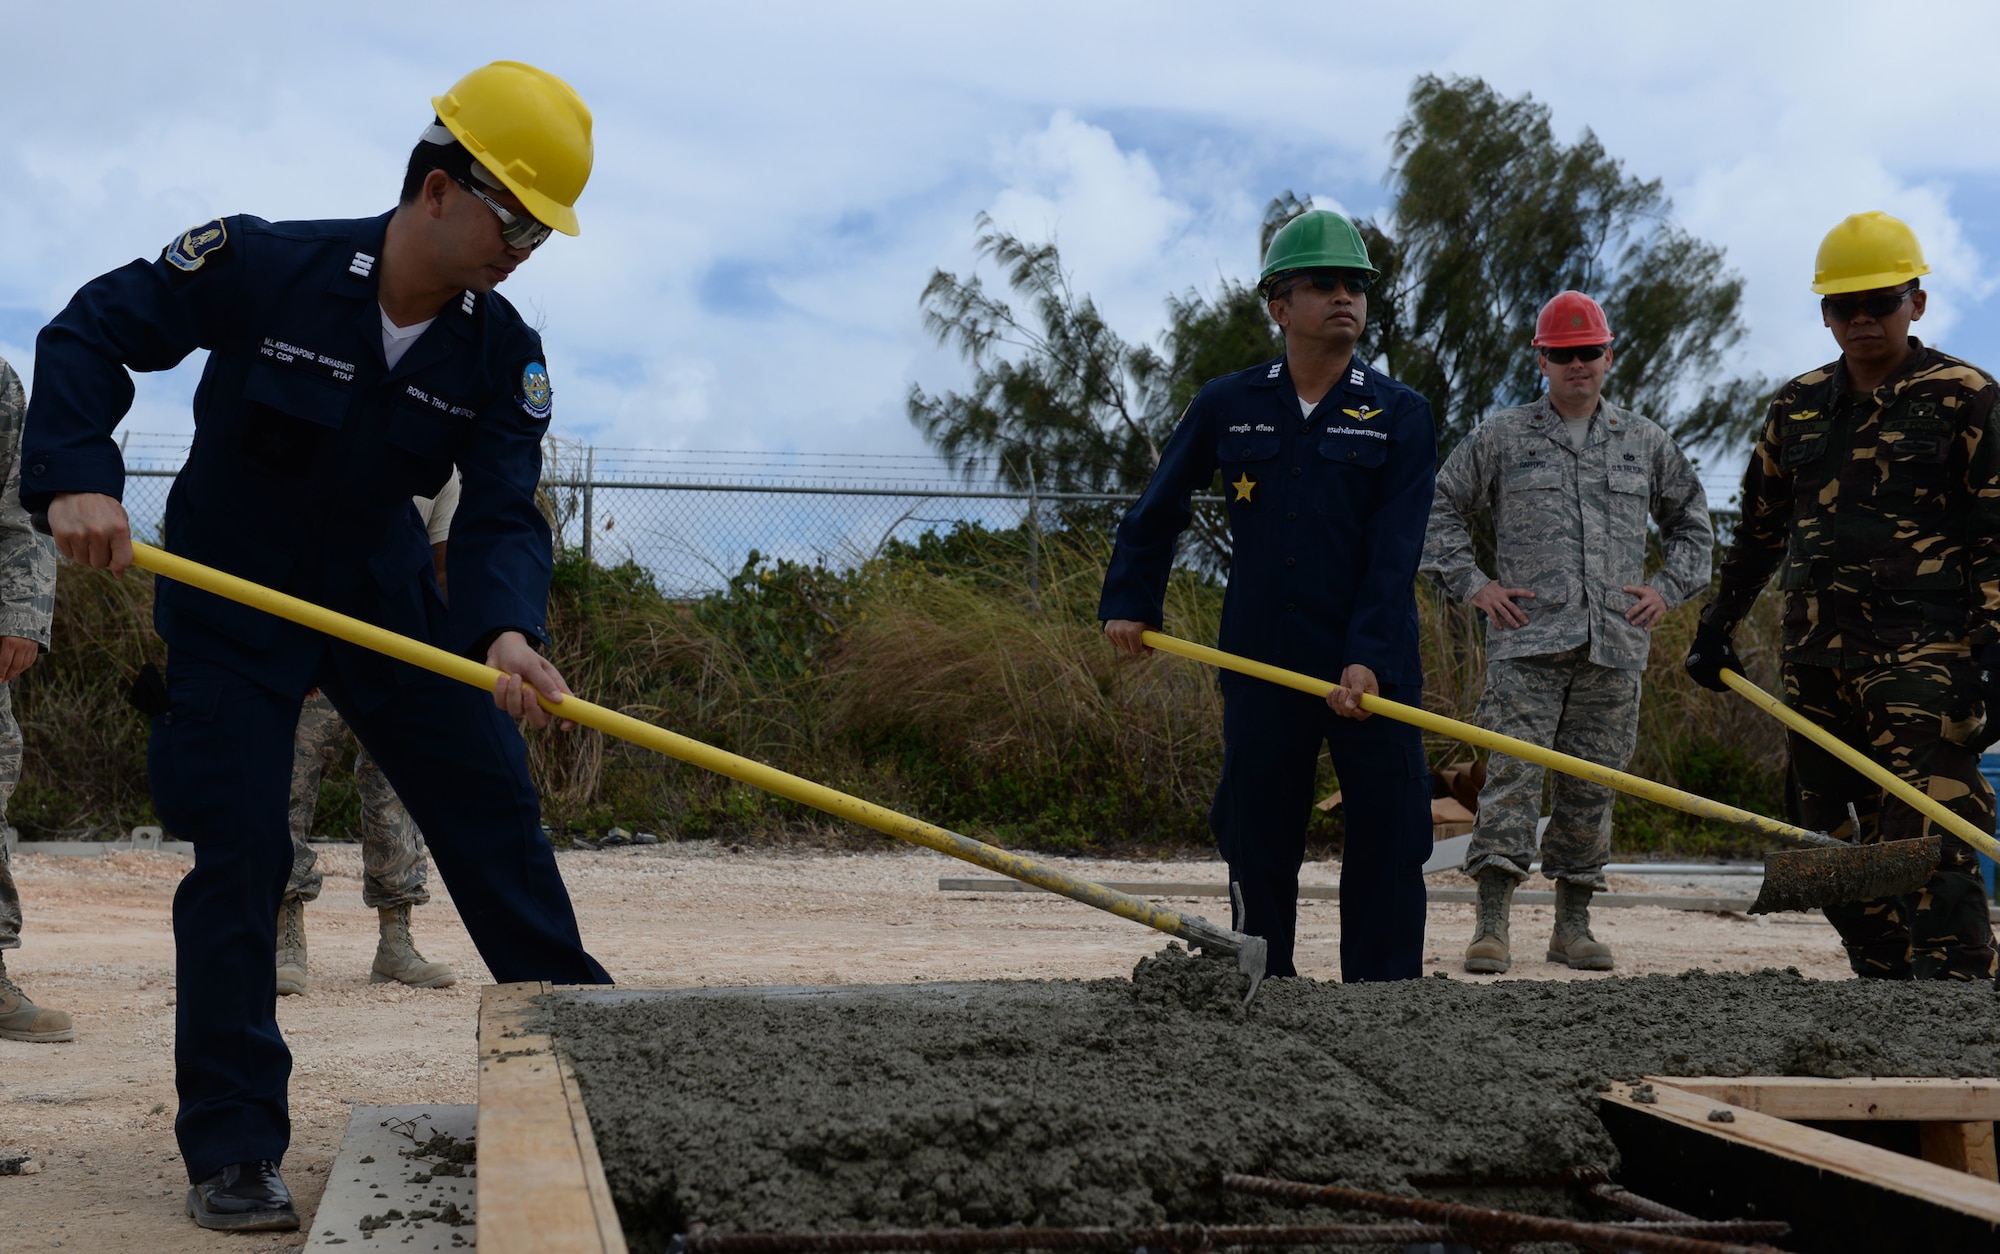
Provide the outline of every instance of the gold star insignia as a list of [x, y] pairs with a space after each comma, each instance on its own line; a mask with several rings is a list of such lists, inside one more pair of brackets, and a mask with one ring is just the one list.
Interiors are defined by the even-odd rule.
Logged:
[[1364, 406], [1359, 409], [1343, 409], [1341, 412], [1348, 416], [1361, 421], [1366, 421], [1384, 412], [1381, 408], [1369, 409]]
[[1229, 485], [1234, 488], [1236, 493], [1234, 500], [1239, 501], [1251, 501], [1253, 491], [1257, 485], [1256, 481], [1250, 479], [1245, 471], [1236, 481]]

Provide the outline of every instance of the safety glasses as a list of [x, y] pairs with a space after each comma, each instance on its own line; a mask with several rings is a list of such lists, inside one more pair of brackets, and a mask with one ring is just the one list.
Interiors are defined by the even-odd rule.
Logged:
[[1606, 345], [1588, 345], [1575, 347], [1544, 348], [1540, 351], [1550, 362], [1560, 365], [1567, 365], [1576, 361], [1591, 362], [1600, 359], [1608, 349]]
[[525, 250], [532, 250], [538, 247], [553, 234], [553, 229], [530, 216], [515, 214], [481, 190], [466, 177], [452, 176], [462, 188], [489, 208], [499, 218], [501, 238], [509, 247]]
[[1863, 312], [1874, 318], [1882, 318], [1894, 313], [1918, 289], [1910, 287], [1896, 292], [1857, 298], [1828, 296], [1823, 298], [1821, 304], [1823, 312], [1833, 320], [1845, 322]]
[[1365, 295], [1373, 285], [1375, 276], [1356, 270], [1328, 270], [1293, 278], [1272, 289], [1269, 299], [1280, 299], [1301, 287], [1309, 286], [1319, 292], [1331, 292], [1343, 286], [1350, 294], [1358, 296]]
[[1352, 295], [1365, 295], [1373, 285], [1374, 277], [1362, 271], [1339, 270], [1312, 274], [1303, 280], [1315, 290], [1322, 292], [1331, 292], [1342, 286]]

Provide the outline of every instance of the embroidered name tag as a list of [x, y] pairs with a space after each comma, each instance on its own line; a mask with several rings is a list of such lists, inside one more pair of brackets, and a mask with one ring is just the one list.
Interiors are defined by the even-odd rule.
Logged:
[[258, 351], [264, 358], [325, 379], [345, 383], [353, 380], [356, 367], [354, 363], [345, 361], [276, 339], [264, 337]]
[[436, 396], [415, 385], [406, 383], [404, 390], [408, 397], [439, 412], [456, 417], [471, 419], [477, 416], [475, 409], [454, 404], [442, 397]]

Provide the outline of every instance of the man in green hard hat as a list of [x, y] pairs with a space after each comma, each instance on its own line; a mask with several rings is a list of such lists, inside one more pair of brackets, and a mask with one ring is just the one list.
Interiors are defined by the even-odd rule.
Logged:
[[1404, 979], [1419, 976], [1426, 902], [1421, 868], [1431, 850], [1430, 783], [1419, 733], [1406, 724], [1368, 719], [1361, 693], [1421, 705], [1414, 582], [1433, 490], [1436, 436], [1428, 401], [1356, 357], [1376, 269], [1354, 224], [1338, 213], [1313, 209], [1284, 226], [1269, 244], [1259, 286], [1287, 347], [1279, 359], [1207, 383], [1183, 415], [1144, 494], [1121, 523], [1098, 614], [1111, 643], [1130, 655], [1146, 653], [1141, 632], [1162, 623], [1165, 589], [1177, 538], [1190, 520], [1189, 496], [1209, 488], [1220, 470], [1232, 532], [1232, 562], [1218, 645], [1226, 651], [1309, 674], [1338, 677], [1342, 688], [1326, 700], [1228, 672], [1223, 672], [1225, 758], [1209, 821], [1237, 893], [1236, 929], [1269, 940], [1269, 975], [1295, 975], [1296, 900], [1317, 761], [1326, 744], [1343, 789], [1346, 832], [1341, 874], [1341, 973], [1347, 981]]

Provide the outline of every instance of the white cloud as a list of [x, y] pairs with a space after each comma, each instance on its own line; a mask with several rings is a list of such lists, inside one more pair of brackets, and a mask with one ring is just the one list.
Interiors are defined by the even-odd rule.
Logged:
[[1160, 260], [1192, 216], [1187, 204], [1163, 194], [1161, 179], [1144, 151], [1123, 152], [1109, 130], [1082, 122], [1067, 110], [1057, 112], [1045, 128], [1016, 141], [999, 144], [994, 165], [1006, 185], [993, 202], [990, 213], [997, 227], [1030, 240], [1057, 240], [1085, 292], [1124, 286], [1142, 273], [1156, 282]]
[[[585, 236], [559, 240], [508, 284], [508, 295], [546, 326], [560, 422], [611, 445], [916, 451], [922, 443], [901, 411], [911, 379], [935, 389], [963, 382], [964, 365], [924, 335], [916, 299], [934, 267], [968, 272], [977, 210], [1037, 239], [1053, 233], [1079, 281], [1128, 339], [1157, 333], [1166, 294], [1255, 274], [1255, 229], [1265, 201], [1287, 187], [1370, 213], [1411, 81], [1422, 72], [1473, 74], [1548, 102], [1565, 141], [1589, 126], [1636, 176], [1663, 178], [1688, 228], [1725, 246], [1749, 286], [1748, 366], [1787, 375], [1824, 360], [1831, 350], [1803, 284], [1819, 234], [1847, 211], [1880, 206], [1912, 222], [1937, 269], [1925, 332], [1975, 360], [1993, 359], [1992, 262], [2000, 228], [1967, 180], [2000, 180], [2000, 133], [1982, 127], [2000, 11], [1975, 3], [1915, 5], [1886, 18], [1878, 5], [1692, 1], [1670, 10], [1556, 4], [1529, 23], [1507, 8], [1441, 0], [1342, 11], [1337, 40], [1292, 38], [1277, 14], [1173, 1], [1082, 6], [1030, 0], [998, 10], [893, 4], [698, 6], [600, 0], [555, 23], [546, 4], [488, 0], [474, 29], [456, 9], [369, 0], [286, 6], [219, 0], [176, 54], [151, 4], [10, 5], [11, 72], [0, 84], [0, 345], [26, 373], [33, 332], [89, 276], [159, 248], [172, 233], [216, 212], [251, 211], [267, 217], [359, 215], [385, 209], [430, 96], [485, 59], [525, 56], [569, 77], [596, 110], [599, 167], [581, 206]], [[1887, 21], [1951, 33], [1873, 92], [1828, 74]], [[185, 429], [193, 366], [142, 382], [134, 426]]]

